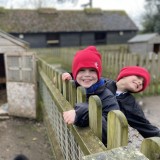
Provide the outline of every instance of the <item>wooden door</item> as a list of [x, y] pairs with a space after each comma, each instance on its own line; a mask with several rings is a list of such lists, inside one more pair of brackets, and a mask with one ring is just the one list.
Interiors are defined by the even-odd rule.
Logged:
[[5, 56], [6, 73], [7, 85], [7, 98], [8, 102], [9, 114], [21, 117], [35, 118], [36, 116], [36, 83], [35, 74], [36, 76], [35, 69], [35, 57], [33, 53], [23, 52], [25, 53], [19, 53], [15, 54], [7, 53]]

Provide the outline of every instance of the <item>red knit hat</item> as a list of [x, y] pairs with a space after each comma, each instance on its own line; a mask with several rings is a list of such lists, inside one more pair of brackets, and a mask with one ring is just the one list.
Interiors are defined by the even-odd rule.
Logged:
[[95, 46], [90, 46], [86, 48], [77, 52], [74, 57], [72, 63], [72, 71], [73, 77], [76, 81], [76, 77], [78, 72], [81, 68], [92, 68], [96, 69], [98, 78], [99, 81], [100, 78], [102, 73], [102, 69], [101, 56], [100, 54], [97, 50]]
[[143, 87], [139, 92], [145, 90], [145, 88], [149, 85], [150, 81], [150, 75], [148, 71], [146, 69], [139, 66], [127, 66], [121, 69], [119, 74], [117, 78], [117, 82], [118, 81], [124, 77], [130, 76], [133, 75], [139, 76], [144, 78], [144, 82]]

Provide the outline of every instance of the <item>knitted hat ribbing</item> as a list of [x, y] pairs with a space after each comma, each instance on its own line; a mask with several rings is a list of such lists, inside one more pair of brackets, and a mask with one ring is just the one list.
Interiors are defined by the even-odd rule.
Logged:
[[101, 76], [102, 72], [101, 56], [99, 52], [97, 50], [95, 46], [90, 46], [86, 48], [77, 52], [74, 57], [72, 63], [72, 71], [73, 77], [76, 81], [76, 77], [78, 72], [81, 68], [93, 68], [97, 71], [98, 79], [99, 80]]
[[139, 66], [127, 66], [121, 69], [119, 74], [117, 78], [117, 82], [118, 81], [124, 77], [130, 76], [133, 75], [139, 76], [144, 78], [143, 88], [138, 92], [145, 90], [145, 88], [149, 85], [150, 81], [150, 75], [148, 71], [146, 69]]

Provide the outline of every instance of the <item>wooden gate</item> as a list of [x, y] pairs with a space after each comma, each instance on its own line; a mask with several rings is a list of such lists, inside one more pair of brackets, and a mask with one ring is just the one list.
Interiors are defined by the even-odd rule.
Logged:
[[8, 109], [9, 115], [11, 115], [21, 117], [36, 118], [36, 92], [35, 63], [35, 57], [33, 53], [28, 52], [24, 52], [22, 53], [9, 53], [5, 54], [5, 59], [6, 77], [7, 97], [8, 105]]

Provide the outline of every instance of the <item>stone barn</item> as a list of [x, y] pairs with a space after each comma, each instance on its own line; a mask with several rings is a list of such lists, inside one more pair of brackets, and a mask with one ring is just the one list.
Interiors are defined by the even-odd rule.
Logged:
[[157, 54], [160, 52], [160, 35], [157, 33], [151, 33], [149, 34], [143, 34], [137, 35], [128, 41], [129, 51], [134, 54], [138, 54], [136, 53], [143, 55], [148, 55], [148, 54], [150, 55], [154, 53]]
[[[35, 65], [34, 54], [29, 52], [28, 53], [29, 48], [29, 44], [28, 43], [2, 31], [0, 31], [0, 90], [2, 95], [3, 92], [3, 96], [1, 95], [0, 98], [4, 97], [5, 92], [6, 96], [7, 109], [9, 115], [22, 117], [35, 118], [36, 114], [36, 93], [35, 88], [36, 90], [35, 73]], [[2, 101], [5, 99], [1, 100], [0, 106], [1, 104], [2, 106]]]

